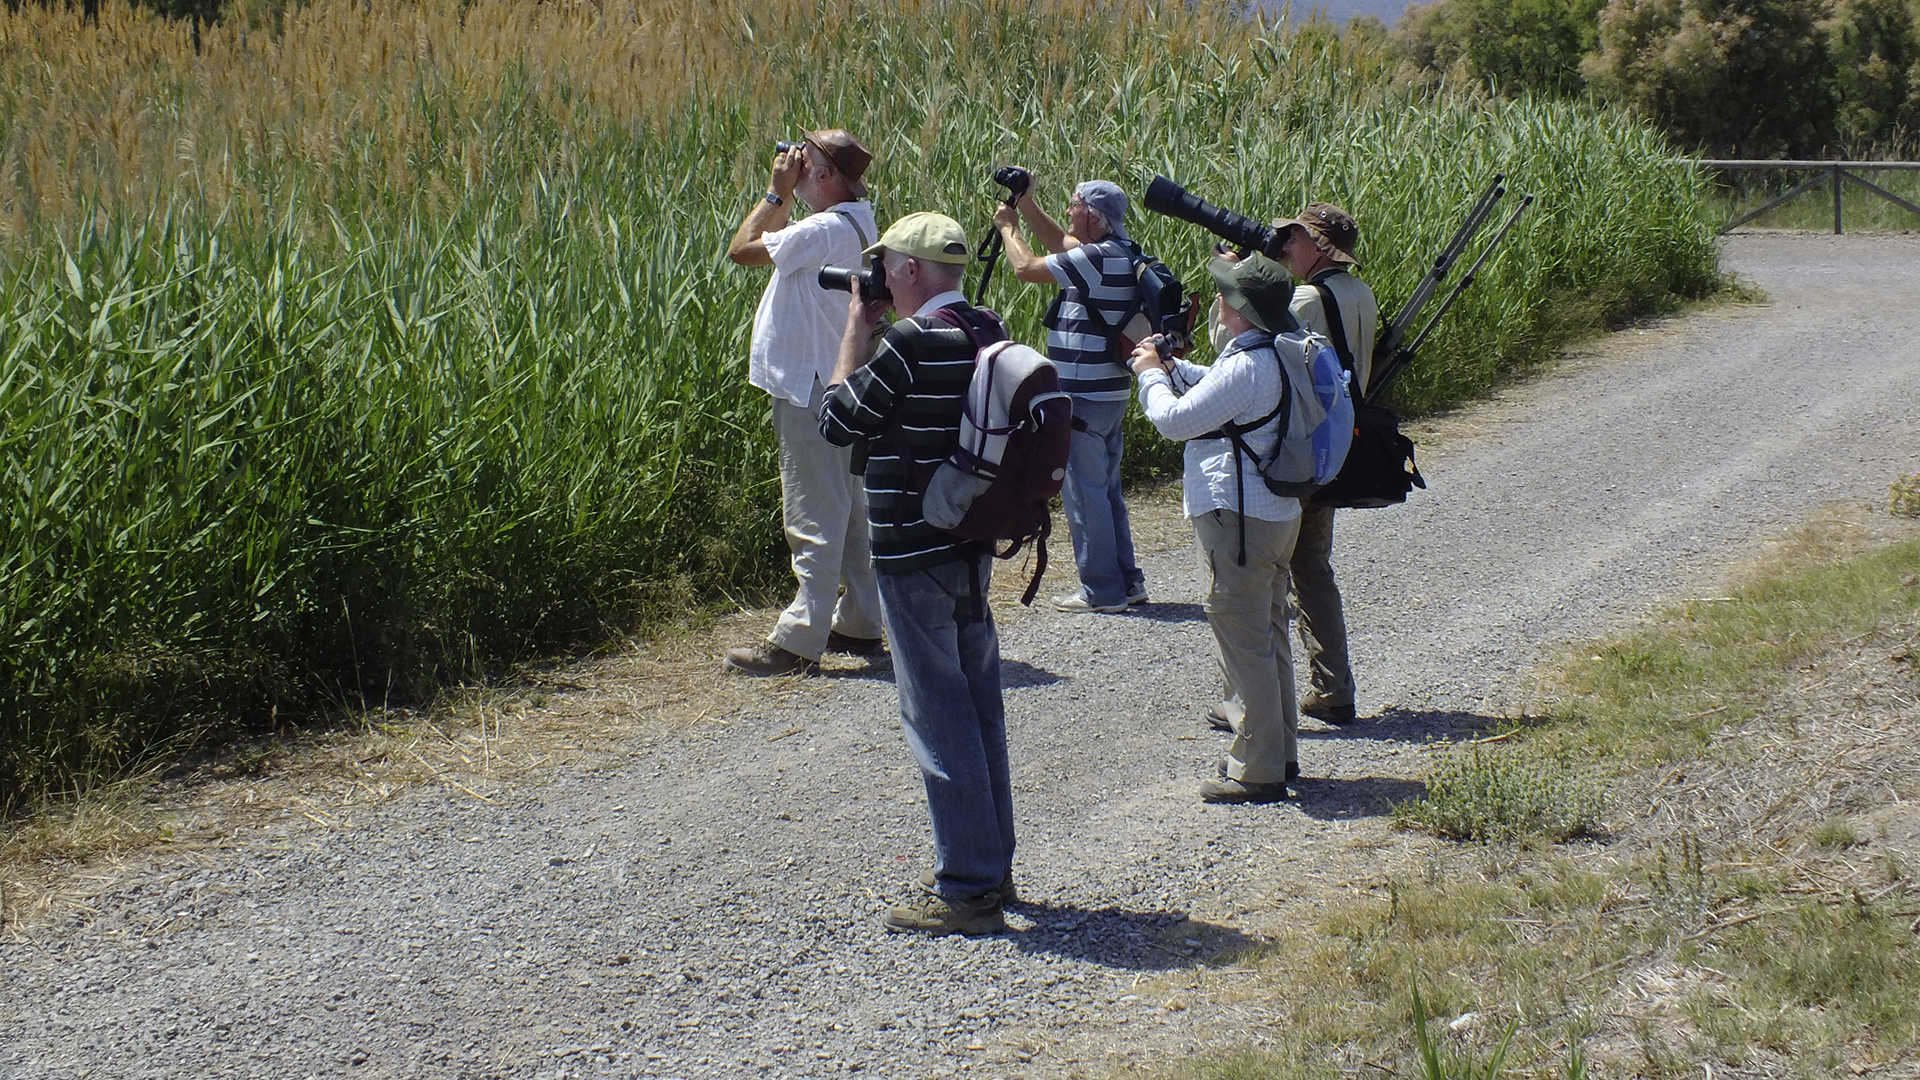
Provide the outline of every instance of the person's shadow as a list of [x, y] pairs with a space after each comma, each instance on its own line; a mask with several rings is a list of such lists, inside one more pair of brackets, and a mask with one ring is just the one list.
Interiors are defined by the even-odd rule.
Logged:
[[1297, 783], [1298, 806], [1306, 815], [1319, 820], [1356, 820], [1390, 814], [1396, 805], [1423, 796], [1426, 786], [1418, 781], [1382, 777], [1323, 778], [1304, 776]]
[[[1023, 661], [1001, 659], [1001, 686], [1006, 689], [1051, 685], [1062, 680], [1062, 676]], [[890, 654], [882, 655], [864, 659], [858, 666], [823, 668], [822, 675], [827, 678], [894, 682], [894, 670]]]
[[1245, 951], [1258, 942], [1233, 928], [1192, 920], [1182, 911], [1133, 911], [1116, 907], [1089, 908], [1022, 899], [1008, 905], [1008, 912], [1031, 921], [1031, 927], [1010, 931], [1008, 936], [1022, 952], [1052, 954], [1131, 971], [1167, 971], [1204, 965], [1220, 955]]
[[1411, 710], [1388, 708], [1372, 716], [1363, 716], [1356, 723], [1340, 726], [1326, 725], [1305, 716], [1298, 734], [1301, 739], [1355, 740], [1381, 740], [1421, 743], [1464, 736], [1475, 736], [1525, 723], [1511, 718], [1494, 717], [1463, 710]]
[[1128, 613], [1130, 617], [1165, 623], [1178, 623], [1204, 621], [1206, 617], [1203, 605], [1188, 602], [1162, 603], [1149, 601], [1143, 604], [1130, 608]]

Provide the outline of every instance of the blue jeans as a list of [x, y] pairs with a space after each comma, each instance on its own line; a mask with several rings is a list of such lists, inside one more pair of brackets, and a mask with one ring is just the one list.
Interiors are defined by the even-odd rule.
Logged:
[[1121, 488], [1122, 424], [1127, 402], [1084, 402], [1075, 398], [1072, 408], [1076, 421], [1085, 423], [1086, 430], [1080, 430], [1077, 422], [1072, 433], [1062, 497], [1082, 589], [1089, 603], [1098, 606], [1124, 605], [1128, 593], [1144, 584], [1144, 576], [1136, 565], [1129, 519]]
[[878, 574], [882, 612], [891, 649], [904, 731], [923, 775], [935, 848], [937, 886], [942, 897], [968, 898], [997, 888], [1009, 872], [1015, 844], [997, 634], [986, 600], [992, 557], [984, 551], [978, 557], [940, 564], [925, 570]]

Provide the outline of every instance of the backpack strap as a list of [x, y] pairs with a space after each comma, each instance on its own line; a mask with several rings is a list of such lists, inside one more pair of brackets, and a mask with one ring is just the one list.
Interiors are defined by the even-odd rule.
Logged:
[[1212, 431], [1195, 437], [1196, 440], [1223, 439], [1230, 441], [1234, 449], [1234, 463], [1236, 487], [1236, 513], [1239, 520], [1239, 548], [1236, 565], [1246, 565], [1244, 459], [1250, 459], [1260, 466], [1259, 458], [1245, 441], [1245, 437], [1278, 417], [1282, 423], [1276, 440], [1276, 454], [1280, 443], [1286, 437], [1291, 415], [1291, 380], [1287, 377], [1284, 365], [1278, 358], [1278, 339], [1270, 336], [1264, 344], [1274, 351], [1282, 382], [1281, 393], [1274, 409], [1258, 419], [1243, 425], [1229, 422]]
[[827, 212], [845, 219], [855, 232], [863, 250], [868, 247], [872, 246], [873, 242], [866, 234], [855, 217], [846, 211], [830, 208]]
[[[1323, 280], [1309, 283], [1321, 298], [1323, 307], [1328, 314], [1329, 337], [1342, 366], [1350, 376], [1350, 386], [1357, 378], [1356, 363], [1346, 336], [1343, 315], [1336, 297], [1331, 287]], [[1364, 396], [1365, 387], [1357, 387], [1355, 393], [1356, 398]]]

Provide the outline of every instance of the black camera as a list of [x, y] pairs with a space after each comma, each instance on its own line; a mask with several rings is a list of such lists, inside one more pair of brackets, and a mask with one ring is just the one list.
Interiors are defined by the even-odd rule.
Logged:
[[1032, 179], [1031, 173], [1026, 169], [1018, 166], [1008, 165], [996, 169], [992, 175], [993, 181], [1010, 190], [1006, 200], [1010, 205], [1024, 195], [1030, 187]]
[[869, 263], [866, 269], [851, 269], [828, 267], [820, 269], [817, 276], [818, 284], [825, 289], [851, 292], [857, 290], [862, 302], [891, 302], [891, 293], [886, 284], [882, 255], [875, 253], [869, 257]]
[[787, 141], [783, 140], [775, 142], [776, 152], [781, 153], [800, 148], [804, 145], [804, 141]]
[[1156, 175], [1147, 188], [1143, 204], [1150, 211], [1196, 224], [1248, 251], [1258, 251], [1277, 261], [1281, 260], [1281, 251], [1285, 238], [1283, 233], [1237, 213], [1213, 205], [1195, 196], [1165, 176]]

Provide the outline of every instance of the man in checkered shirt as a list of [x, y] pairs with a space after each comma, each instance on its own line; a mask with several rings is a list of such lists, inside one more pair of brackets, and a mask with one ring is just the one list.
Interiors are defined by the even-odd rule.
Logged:
[[[1276, 334], [1300, 344], [1302, 331], [1288, 308], [1294, 287], [1285, 268], [1256, 253], [1238, 261], [1224, 254], [1209, 261], [1207, 269], [1221, 289], [1213, 320], [1223, 333], [1219, 356], [1210, 367], [1160, 357], [1151, 338], [1130, 357], [1144, 414], [1164, 437], [1184, 442], [1183, 508], [1192, 523], [1208, 581], [1204, 608], [1218, 644], [1222, 671], [1245, 705], [1217, 777], [1201, 783], [1200, 796], [1205, 802], [1250, 803], [1283, 800], [1299, 775], [1297, 744], [1298, 702], [1289, 636], [1289, 565], [1302, 518], [1299, 500], [1272, 493], [1260, 475], [1260, 463], [1272, 457], [1280, 434], [1280, 406], [1285, 378], [1275, 344]], [[1242, 437], [1226, 437], [1229, 423]]]

